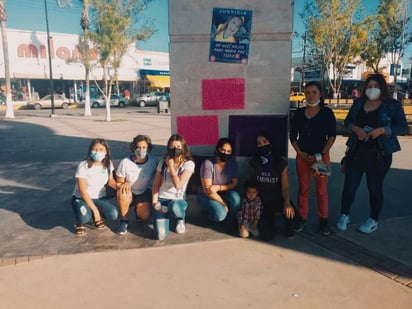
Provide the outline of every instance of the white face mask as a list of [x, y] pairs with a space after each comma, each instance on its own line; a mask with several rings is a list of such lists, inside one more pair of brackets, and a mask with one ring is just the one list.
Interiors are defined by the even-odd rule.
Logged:
[[148, 150], [140, 150], [136, 149], [134, 153], [135, 153], [136, 157], [140, 159], [144, 159], [146, 156], [148, 152], [146, 151]]
[[305, 100], [304, 103], [308, 106], [314, 107], [318, 105], [319, 105], [320, 101], [320, 99], [319, 99], [313, 103], [312, 104]]
[[378, 88], [367, 88], [365, 92], [366, 96], [371, 100], [375, 100], [379, 98], [381, 93], [380, 89]]

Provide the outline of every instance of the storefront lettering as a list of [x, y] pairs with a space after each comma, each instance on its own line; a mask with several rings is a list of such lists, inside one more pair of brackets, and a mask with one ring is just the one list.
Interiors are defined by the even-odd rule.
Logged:
[[[47, 49], [45, 45], [40, 45], [39, 49], [37, 46], [33, 44], [20, 44], [17, 48], [17, 54], [19, 58], [47, 58]], [[70, 52], [69, 48], [61, 46], [54, 49], [53, 38], [50, 41], [50, 56], [53, 60], [56, 57], [63, 60], [75, 60], [82, 59], [83, 57], [82, 53], [76, 48], [75, 48]], [[89, 49], [89, 60], [96, 60], [98, 55], [96, 49]]]

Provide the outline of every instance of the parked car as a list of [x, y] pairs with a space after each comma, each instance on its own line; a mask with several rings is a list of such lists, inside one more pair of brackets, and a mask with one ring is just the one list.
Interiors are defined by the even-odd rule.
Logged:
[[165, 92], [152, 92], [144, 94], [138, 96], [134, 98], [134, 103], [141, 107], [150, 106], [158, 106], [160, 101], [167, 101], [170, 105], [170, 97], [169, 93]]
[[[110, 98], [110, 106], [124, 107], [128, 104], [128, 100], [126, 98], [118, 96], [119, 95], [111, 95]], [[106, 101], [104, 97], [102, 96], [97, 98], [91, 99], [91, 107], [96, 108], [101, 107], [105, 107], [106, 105]]]
[[[51, 95], [47, 95], [42, 98], [37, 100], [28, 101], [27, 106], [26, 104], [27, 108], [34, 108], [35, 110], [39, 110], [45, 108], [51, 108]], [[55, 94], [54, 97], [54, 107], [57, 108], [61, 108], [66, 109], [72, 104], [68, 98], [61, 94]]]
[[296, 102], [300, 103], [304, 101], [302, 100], [305, 100], [305, 96], [304, 92], [291, 92], [289, 97], [289, 101], [292, 102]]

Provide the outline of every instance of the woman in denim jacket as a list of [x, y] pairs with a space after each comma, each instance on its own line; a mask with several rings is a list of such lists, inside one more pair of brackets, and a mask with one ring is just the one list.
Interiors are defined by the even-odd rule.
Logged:
[[[347, 142], [347, 152], [344, 163], [344, 168], [345, 178], [341, 201], [341, 215], [337, 223], [337, 228], [342, 231], [346, 230], [349, 219], [349, 213], [364, 172], [365, 174], [369, 193], [370, 209], [370, 217], [359, 227], [359, 231], [365, 233], [371, 233], [377, 229], [378, 225], [379, 215], [383, 205], [383, 182], [392, 162], [392, 153], [401, 150], [397, 135], [406, 134], [408, 127], [406, 119], [401, 103], [399, 101], [392, 99], [384, 78], [381, 74], [373, 74], [367, 78], [360, 98], [355, 100], [344, 122], [344, 124], [350, 132], [350, 135]], [[371, 148], [376, 146], [383, 151], [383, 170], [363, 171], [358, 169], [355, 165], [354, 158], [357, 151], [362, 148]]]

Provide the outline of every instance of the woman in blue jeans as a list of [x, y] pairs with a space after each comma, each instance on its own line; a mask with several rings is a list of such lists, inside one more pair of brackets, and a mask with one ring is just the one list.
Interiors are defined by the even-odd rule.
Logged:
[[241, 199], [239, 195], [235, 190], [238, 183], [238, 165], [236, 160], [232, 155], [233, 148], [231, 141], [227, 138], [220, 138], [215, 148], [215, 155], [212, 157], [203, 161], [200, 168], [201, 186], [197, 195], [199, 203], [202, 209], [211, 220], [216, 222], [220, 222], [226, 219], [229, 222], [235, 219], [238, 212], [241, 206]]
[[[344, 168], [345, 178], [341, 201], [341, 215], [337, 223], [337, 228], [342, 231], [346, 230], [349, 222], [349, 212], [364, 173], [365, 173], [369, 193], [370, 211], [369, 218], [359, 227], [359, 231], [365, 233], [373, 233], [378, 227], [378, 223], [380, 212], [383, 206], [383, 185], [384, 179], [392, 163], [392, 153], [399, 151], [401, 149], [397, 136], [407, 132], [408, 127], [405, 115], [401, 104], [399, 101], [392, 99], [385, 80], [381, 74], [372, 74], [366, 79], [364, 88], [361, 97], [355, 100], [344, 122], [345, 126], [349, 129], [351, 133], [347, 142], [348, 149], [344, 162]], [[357, 166], [355, 158], [361, 151], [369, 151], [376, 148], [380, 149], [383, 153], [383, 163], [381, 167], [373, 170], [364, 170], [364, 166]]]
[[165, 219], [168, 225], [170, 216], [176, 220], [176, 233], [181, 234], [185, 232], [185, 222], [186, 210], [188, 206], [186, 199], [186, 189], [190, 178], [194, 172], [195, 165], [192, 159], [189, 148], [182, 136], [175, 134], [169, 138], [167, 145], [167, 153], [163, 160], [158, 163], [152, 188], [152, 204], [153, 208], [152, 216], [155, 236], [161, 241], [166, 238], [169, 227], [167, 226], [165, 230], [158, 227], [159, 219]]
[[103, 219], [117, 220], [119, 213], [117, 207], [109, 202], [106, 198], [106, 184], [116, 189], [116, 183], [113, 177], [113, 173], [114, 168], [111, 159], [109, 147], [104, 139], [96, 138], [91, 143], [89, 147], [86, 159], [79, 163], [75, 174], [76, 182], [72, 195], [72, 200], [71, 204], [76, 220], [75, 234], [82, 237], [87, 232], [84, 224], [93, 221], [96, 228], [101, 229], [105, 227]]

